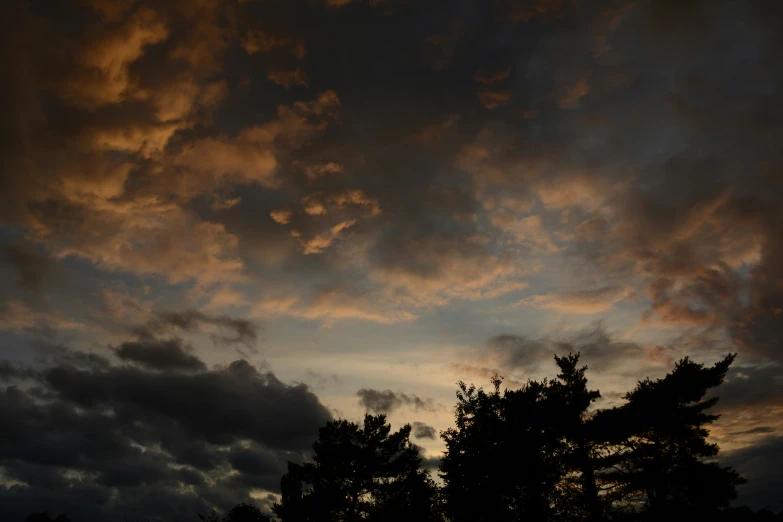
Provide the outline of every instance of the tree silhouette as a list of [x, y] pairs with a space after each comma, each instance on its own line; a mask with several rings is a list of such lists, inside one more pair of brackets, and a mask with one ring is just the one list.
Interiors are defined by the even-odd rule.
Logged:
[[[738, 485], [745, 482], [734, 470], [717, 464], [718, 445], [708, 441], [708, 426], [719, 418], [709, 411], [719, 400], [709, 394], [722, 383], [735, 357], [731, 354], [709, 368], [684, 357], [663, 379], [639, 381], [621, 406], [603, 410], [592, 409], [601, 393], [589, 389], [585, 366], [579, 366], [579, 353], [555, 358], [559, 371], [554, 380], [529, 381], [518, 389], [501, 390], [502, 378], [494, 375], [490, 392], [458, 382], [455, 426], [440, 434], [447, 448], [440, 464], [441, 490], [421, 467], [419, 448], [410, 442], [410, 424], [393, 433], [385, 415], [365, 415], [363, 426], [346, 420], [333, 420], [321, 428], [313, 449], [313, 462], [290, 463], [281, 480], [281, 500], [272, 510], [284, 522], [443, 522], [444, 516], [451, 522], [564, 522], [709, 520], [719, 522], [775, 521], [783, 519], [783, 514], [730, 507]], [[204, 522], [270, 522], [274, 518], [251, 504], [238, 504], [221, 518], [216, 512], [198, 517]], [[70, 522], [64, 514], [52, 519], [48, 512], [30, 514], [24, 522]]]
[[202, 522], [271, 522], [273, 519], [271, 515], [264, 513], [257, 507], [253, 505], [245, 503], [240, 503], [233, 507], [222, 519], [217, 513], [213, 512], [206, 516], [200, 514], [198, 515]]
[[242, 503], [232, 508], [223, 519], [223, 522], [271, 522], [272, 518], [270, 515], [264, 513], [258, 508], [250, 504]]
[[595, 420], [603, 425], [603, 431], [616, 443], [613, 470], [604, 476], [615, 482], [618, 504], [630, 508], [632, 518], [647, 520], [662, 520], [667, 517], [713, 516], [736, 497], [736, 486], [744, 482], [735, 471], [704, 459], [715, 457], [720, 449], [716, 444], [707, 442], [708, 431], [705, 427], [719, 418], [707, 411], [719, 401], [716, 397], [705, 399], [708, 392], [721, 384], [735, 356], [731, 354], [711, 367], [695, 363], [686, 357], [676, 364], [674, 370], [661, 379], [640, 381], [634, 390], [625, 395], [626, 405], [600, 413]]
[[365, 415], [363, 427], [343, 419], [330, 422], [319, 430], [319, 439], [313, 445], [313, 462], [298, 464], [289, 462], [288, 471], [281, 480], [281, 503], [274, 506], [274, 512], [285, 522], [333, 522], [414, 520], [423, 522], [437, 520], [435, 506], [436, 489], [428, 474], [420, 469], [421, 460], [418, 449], [409, 440], [411, 428], [408, 424], [393, 434], [385, 415]]
[[58, 514], [53, 520], [48, 512], [42, 512], [40, 513], [33, 513], [25, 517], [25, 522], [70, 522], [70, 519], [64, 513]]
[[446, 446], [446, 452], [441, 462], [440, 470], [444, 483], [443, 493], [447, 518], [454, 521], [482, 521], [505, 522], [530, 519], [545, 522], [556, 518], [561, 492], [557, 487], [565, 472], [562, 462], [564, 443], [556, 434], [552, 420], [546, 382], [529, 381], [522, 389], [500, 391], [501, 377], [493, 378], [494, 391], [489, 392], [459, 383], [455, 416], [456, 427], [445, 431], [442, 436]]
[[736, 498], [736, 486], [744, 482], [735, 471], [708, 460], [718, 455], [718, 446], [707, 442], [707, 426], [719, 417], [707, 412], [718, 400], [706, 397], [708, 392], [721, 384], [734, 358], [732, 354], [708, 369], [686, 358], [677, 363], [673, 371], [661, 379], [641, 381], [626, 397], [625, 406], [592, 413], [589, 408], [601, 393], [587, 389], [586, 367], [578, 367], [579, 354], [554, 358], [561, 371], [553, 381], [528, 381], [521, 389], [500, 391], [501, 379], [495, 376], [491, 392], [458, 383], [455, 427], [441, 434], [447, 449], [440, 466], [446, 515], [455, 522], [493, 522], [540, 521], [661, 520], [680, 517], [717, 516]]
[[443, 494], [446, 516], [455, 522], [471, 520], [478, 522], [486, 521], [505, 522], [512, 519], [510, 503], [512, 488], [499, 471], [507, 465], [504, 448], [505, 428], [503, 421], [503, 398], [498, 390], [502, 380], [496, 377], [493, 381], [495, 388], [490, 394], [472, 385], [468, 387], [464, 382], [458, 383], [457, 402], [455, 409], [455, 428], [448, 429], [442, 435], [447, 450], [440, 463], [440, 474], [444, 483]]
[[565, 446], [562, 465], [565, 469], [565, 477], [561, 488], [563, 495], [558, 511], [564, 519], [573, 520], [598, 521], [604, 518], [606, 508], [605, 499], [601, 496], [596, 473], [604, 464], [602, 439], [596, 430], [593, 418], [588, 411], [593, 402], [600, 398], [600, 392], [587, 389], [586, 366], [578, 367], [579, 354], [570, 354], [564, 357], [555, 356], [555, 360], [560, 372], [555, 380], [550, 383], [546, 390], [555, 436], [561, 438]]

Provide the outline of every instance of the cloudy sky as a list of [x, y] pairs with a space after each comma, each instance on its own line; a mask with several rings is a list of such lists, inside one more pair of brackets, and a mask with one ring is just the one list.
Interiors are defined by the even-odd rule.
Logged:
[[721, 394], [721, 421], [711, 430], [727, 461], [748, 477], [739, 502], [783, 511], [777, 492], [783, 488], [783, 148], [783, 4], [775, 0], [583, 0], [10, 0], [0, 6], [0, 136], [0, 419], [0, 510], [14, 516], [42, 508], [84, 516], [180, 516], [253, 498], [263, 506], [276, 491], [286, 460], [302, 459], [323, 422], [338, 416], [358, 421], [364, 412], [386, 412], [395, 426], [410, 422], [427, 459], [435, 460], [442, 448], [437, 433], [451, 425], [457, 380], [485, 385], [495, 371], [511, 386], [553, 373], [552, 354], [579, 350], [606, 408], [640, 378], [663, 376], [682, 355], [710, 363], [729, 352], [740, 353]]

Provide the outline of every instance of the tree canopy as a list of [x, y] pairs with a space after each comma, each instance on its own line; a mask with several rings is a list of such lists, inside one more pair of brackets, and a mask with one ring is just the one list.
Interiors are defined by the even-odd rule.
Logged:
[[429, 475], [420, 469], [421, 460], [418, 448], [409, 441], [411, 426], [407, 425], [393, 433], [385, 415], [365, 415], [363, 426], [344, 420], [330, 422], [320, 430], [319, 439], [313, 444], [313, 461], [302, 464], [290, 463], [281, 483], [281, 502], [274, 507], [274, 512], [285, 522], [334, 522], [412, 520], [422, 521], [437, 520], [435, 497], [436, 489]]
[[[365, 415], [362, 425], [341, 418], [321, 427], [309, 461], [289, 464], [281, 480], [281, 498], [269, 514], [250, 504], [241, 503], [224, 515], [199, 515], [203, 522], [267, 522], [277, 518], [285, 522], [564, 522], [710, 520], [729, 522], [782, 519], [783, 514], [729, 507], [744, 479], [737, 472], [718, 463], [719, 446], [709, 439], [709, 426], [719, 418], [712, 410], [718, 401], [713, 392], [722, 383], [735, 357], [731, 354], [709, 367], [685, 357], [664, 378], [642, 380], [624, 396], [623, 404], [607, 409], [594, 408], [601, 392], [589, 388], [585, 367], [579, 364], [579, 353], [554, 358], [560, 372], [552, 379], [530, 380], [517, 389], [502, 389], [503, 377], [493, 376], [490, 391], [459, 381], [454, 426], [440, 434], [446, 446], [438, 471], [439, 485], [423, 467], [419, 448], [410, 441], [411, 425], [393, 431], [385, 415]], [[31, 514], [24, 522], [52, 522], [49, 513]], [[69, 522], [64, 514], [53, 521]]]
[[718, 445], [708, 442], [708, 426], [719, 417], [708, 412], [719, 399], [706, 397], [709, 391], [721, 384], [735, 356], [730, 355], [709, 368], [683, 358], [664, 379], [640, 381], [634, 390], [625, 395], [625, 405], [606, 410], [590, 411], [600, 392], [587, 389], [586, 367], [578, 367], [579, 354], [554, 358], [561, 372], [553, 380], [529, 381], [519, 389], [500, 391], [502, 378], [495, 376], [491, 393], [459, 382], [454, 427], [442, 433], [447, 449], [440, 466], [446, 517], [454, 522], [497, 522], [538, 521], [661, 520], [665, 517], [716, 515], [736, 497], [736, 486], [744, 482], [736, 472], [711, 460], [718, 454]]

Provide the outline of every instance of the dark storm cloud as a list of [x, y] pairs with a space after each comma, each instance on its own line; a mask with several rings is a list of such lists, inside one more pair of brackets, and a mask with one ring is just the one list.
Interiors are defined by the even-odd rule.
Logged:
[[6, 360], [0, 360], [0, 381], [8, 381], [27, 378], [36, 378], [39, 374], [35, 370], [16, 364]]
[[286, 461], [282, 459], [280, 454], [262, 447], [233, 447], [228, 454], [228, 460], [236, 471], [240, 474], [232, 479], [239, 487], [254, 488], [259, 488], [269, 491], [277, 491], [280, 484], [280, 478], [287, 470]]
[[730, 373], [726, 381], [717, 391], [720, 400], [719, 407], [724, 408], [733, 408], [746, 407], [754, 405], [764, 409], [779, 404], [783, 395], [783, 368], [779, 365], [755, 367], [737, 367]]
[[418, 438], [435, 439], [437, 434], [435, 427], [417, 421], [412, 424], [412, 433], [413, 437]]
[[[6, 515], [19, 518], [32, 511], [47, 509], [53, 512], [67, 511], [72, 518], [89, 521], [122, 516], [167, 520], [173, 517], [189, 518], [214, 506], [225, 508], [246, 499], [250, 488], [276, 490], [287, 459], [300, 460], [330, 415], [305, 385], [287, 386], [270, 373], [260, 373], [247, 362], [239, 360], [222, 369], [206, 371], [202, 363], [195, 373], [173, 373], [159, 365], [156, 372], [127, 366], [80, 369], [66, 362], [44, 370], [40, 383], [45, 389], [24, 389], [12, 384], [0, 391], [0, 410], [5, 426], [0, 435], [0, 465], [6, 477], [21, 484], [0, 489], [0, 500]], [[25, 377], [17, 371], [12, 371], [10, 379]], [[43, 393], [47, 401], [35, 399]]]
[[[281, 383], [272, 373], [260, 373], [246, 361], [238, 360], [223, 370], [186, 374], [153, 373], [130, 367], [112, 367], [102, 371], [87, 371], [65, 366], [50, 368], [45, 375], [48, 385], [63, 398], [85, 407], [121, 405], [161, 415], [176, 421], [210, 442], [224, 444], [237, 437], [253, 438], [283, 449], [300, 449], [308, 445], [307, 428], [323, 423], [330, 416], [304, 384], [293, 387]], [[201, 411], [206, 407], [211, 413], [205, 417]]]
[[[309, 294], [329, 280], [329, 293], [309, 306], [276, 307], [276, 312], [313, 320], [359, 318], [390, 323], [389, 307], [406, 321], [456, 300], [490, 299], [523, 289], [526, 277], [557, 265], [557, 281], [574, 276], [591, 283], [568, 293], [536, 296], [546, 310], [608, 310], [615, 303], [609, 294], [627, 284], [644, 300], [643, 327], [679, 327], [727, 334], [744, 356], [781, 362], [783, 331], [783, 192], [780, 124], [783, 3], [775, 0], [736, 2], [516, 0], [508, 2], [458, 0], [359, 2], [95, 1], [74, 3], [11, 0], [0, 4], [0, 152], [0, 221], [25, 232], [56, 258], [73, 257], [90, 262], [102, 278], [109, 272], [156, 278], [175, 285], [197, 284], [193, 295], [224, 286], [294, 280]], [[267, 482], [266, 456], [234, 440], [258, 431], [268, 438], [288, 412], [274, 408], [271, 426], [235, 420], [231, 407], [255, 419], [245, 403], [266, 412], [271, 401], [245, 400], [245, 394], [311, 397], [239, 362], [227, 369], [186, 374], [113, 367], [105, 360], [72, 354], [45, 375], [54, 404], [40, 405], [15, 388], [5, 406], [61, 438], [73, 455], [81, 454], [79, 432], [111, 442], [114, 423], [140, 415], [144, 425], [125, 425], [151, 446], [166, 434], [169, 457], [137, 452], [121, 438], [112, 449], [138, 462], [112, 512], [139, 518], [153, 511], [188, 519], [194, 499], [181, 488], [147, 487], [151, 469], [167, 458], [187, 462], [201, 474], [232, 466], [215, 441], [230, 446], [235, 463]], [[509, 334], [492, 339], [469, 364], [474, 371], [520, 372], [552, 363], [552, 354], [580, 350], [591, 369], [639, 374], [655, 363], [660, 370], [681, 352], [678, 347], [640, 347], [595, 330], [575, 339], [532, 339]], [[98, 466], [93, 473], [102, 480], [80, 479], [24, 459], [11, 474], [52, 487], [2, 487], [2, 506], [34, 499], [62, 510], [103, 503], [121, 477]], [[138, 330], [138, 343], [207, 326], [216, 343], [255, 344], [259, 331], [245, 321], [195, 311], [161, 315]], [[775, 368], [759, 366], [726, 383], [726, 408], [772, 403], [781, 381]], [[6, 258], [23, 289], [45, 288], [48, 266], [31, 250], [6, 248]], [[375, 411], [422, 407], [419, 397], [368, 389], [359, 395], [365, 408]], [[40, 322], [24, 308], [0, 304], [10, 329]], [[216, 429], [192, 402], [228, 409], [217, 415], [227, 429]], [[198, 483], [198, 474], [180, 475], [166, 468], [160, 475], [185, 484]], [[224, 499], [227, 491], [201, 490], [204, 498]], [[136, 362], [159, 360], [136, 350]], [[58, 447], [49, 437], [36, 448]]]
[[756, 444], [727, 454], [720, 459], [721, 465], [731, 466], [744, 477], [748, 480], [748, 484], [738, 487], [741, 501], [756, 509], [768, 508], [776, 512], [783, 510], [783, 505], [779, 493], [783, 488], [783, 437], [769, 437]]
[[135, 362], [151, 369], [164, 370], [205, 370], [206, 366], [199, 358], [186, 352], [183, 347], [181, 339], [173, 338], [168, 340], [147, 339], [136, 341], [129, 341], [121, 344], [114, 351], [115, 355], [122, 360]]
[[63, 363], [82, 369], [93, 370], [101, 370], [106, 369], [112, 364], [107, 358], [99, 354], [93, 353], [88, 353], [70, 350], [62, 346], [56, 346], [48, 348], [56, 362]]
[[433, 407], [431, 399], [423, 399], [415, 395], [387, 390], [362, 389], [357, 392], [359, 399], [360, 405], [369, 411], [377, 414], [386, 413], [390, 413], [402, 407], [407, 407], [417, 411], [423, 410], [427, 411], [431, 411]]

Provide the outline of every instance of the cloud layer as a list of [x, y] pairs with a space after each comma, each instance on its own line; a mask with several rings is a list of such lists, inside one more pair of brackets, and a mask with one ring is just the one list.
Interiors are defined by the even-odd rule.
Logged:
[[318, 428], [332, 416], [305, 385], [291, 386], [280, 382], [272, 372], [261, 372], [242, 359], [209, 371], [199, 359], [182, 354], [180, 346], [174, 340], [154, 343], [124, 343], [116, 352], [121, 359], [140, 363], [140, 367], [112, 364], [109, 360], [76, 352], [39, 372], [6, 366], [5, 376], [13, 382], [0, 392], [0, 408], [8, 429], [3, 430], [0, 464], [5, 483], [0, 489], [4, 514], [12, 519], [43, 509], [65, 511], [75, 518], [93, 520], [125, 513], [132, 517], [187, 518], [214, 508], [226, 509], [243, 499], [250, 501], [250, 491], [276, 492], [287, 460], [301, 460], [316, 436]]
[[[357, 419], [363, 411], [388, 412], [396, 420], [453, 400], [453, 382], [501, 373], [510, 385], [551, 367], [553, 353], [580, 351], [610, 401], [632, 380], [664, 370], [685, 352], [700, 360], [737, 350], [741, 375], [726, 382], [725, 419], [712, 435], [739, 451], [767, 448], [783, 424], [783, 411], [773, 396], [783, 377], [783, 157], [780, 146], [783, 8], [778, 0], [705, 1], [438, 0], [134, 1], [92, 0], [74, 3], [10, 0], [0, 5], [0, 289], [0, 378], [37, 383], [5, 389], [9, 415], [28, 415], [45, 431], [62, 422], [63, 442], [76, 455], [78, 416], [121, 435], [127, 425], [109, 410], [140, 411], [150, 433], [175, 425], [222, 451], [218, 468], [260, 477], [253, 487], [265, 489], [282, 452], [301, 450], [300, 423], [290, 426], [296, 449], [245, 441], [285, 425], [240, 424], [224, 417], [225, 434], [198, 423], [197, 404], [226, 401], [272, 408], [275, 393], [322, 421], [327, 412], [308, 391], [282, 382], [306, 382], [309, 370], [331, 376], [327, 405]], [[102, 514], [117, 478], [87, 456], [82, 471], [52, 471], [20, 445], [3, 498], [68, 491], [51, 502], [94, 496]], [[151, 511], [195, 488], [204, 504], [231, 496], [211, 482], [217, 470], [192, 472], [159, 442], [149, 454], [122, 438], [116, 450], [182, 484], [175, 493], [137, 484]], [[44, 373], [40, 359], [45, 346], [70, 346], [71, 358], [60, 358]], [[235, 359], [260, 361], [261, 353], [284, 379]], [[187, 401], [191, 413], [178, 413], [166, 396]], [[432, 428], [446, 429], [447, 418], [430, 410]], [[429, 456], [440, 448], [421, 430]]]

